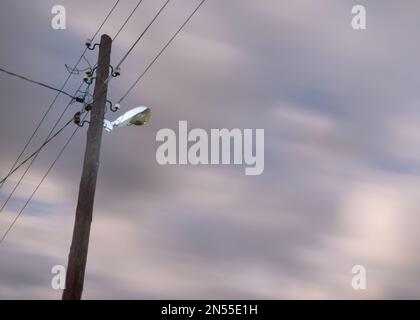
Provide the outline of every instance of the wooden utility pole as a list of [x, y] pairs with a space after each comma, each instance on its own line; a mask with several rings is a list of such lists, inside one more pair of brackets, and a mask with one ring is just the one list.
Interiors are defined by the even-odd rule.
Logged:
[[81, 299], [83, 288], [84, 278], [87, 259], [90, 231], [98, 171], [99, 166], [100, 152], [107, 95], [110, 60], [112, 40], [108, 35], [102, 35], [99, 49], [98, 64], [96, 75], [95, 88], [89, 128], [87, 134], [87, 140], [85, 152], [83, 169], [80, 186], [71, 247], [68, 260], [68, 264], [66, 276], [66, 287], [62, 295], [63, 300], [77, 300]]

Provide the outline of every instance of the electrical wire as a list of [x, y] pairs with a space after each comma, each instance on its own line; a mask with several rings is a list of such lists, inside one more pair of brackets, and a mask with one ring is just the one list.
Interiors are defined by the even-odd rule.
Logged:
[[170, 40], [169, 40], [158, 54], [151, 62], [148, 66], [132, 85], [130, 87], [124, 95], [119, 99], [117, 103], [121, 103], [129, 94], [135, 87], [138, 83], [145, 75], [154, 64], [169, 46], [178, 35], [188, 23], [204, 3], [207, 0], [202, 0], [200, 3], [181, 26], [175, 33]]
[[[6, 232], [0, 240], [0, 245], [13, 227], [18, 219], [33, 197], [55, 164], [56, 163], [75, 134], [80, 127], [78, 126], [61, 151], [41, 181], [28, 199], [23, 208], [22, 208], [9, 227]], [[1, 213], [14, 193], [29, 170], [38, 156], [42, 148], [36, 151], [29, 165], [12, 191], [1, 208], [0, 213]], [[52, 133], [66, 112], [69, 106], [75, 101], [71, 100], [66, 107], [53, 127], [48, 136], [47, 139], [49, 139]], [[82, 55], [82, 56], [76, 64], [73, 70], [77, 67], [86, 52], [87, 48], [86, 48]], [[93, 96], [89, 92], [90, 83], [85, 92], [85, 96]], [[22, 153], [13, 166], [11, 172], [17, 163], [25, 150], [26, 150], [27, 146]], [[76, 95], [80, 90], [83, 85], [83, 81], [75, 93]], [[110, 13], [114, 10], [119, 1], [117, 1]], [[82, 118], [82, 124], [87, 115], [87, 114]], [[96, 36], [100, 29], [95, 33], [95, 37]], [[105, 20], [111, 15], [109, 13]], [[105, 24], [103, 22], [100, 28]], [[94, 104], [94, 101], [90, 103]], [[68, 78], [72, 75], [70, 74]], [[83, 113], [85, 110], [82, 110]], [[0, 189], [2, 185], [1, 183]]]
[[117, 0], [114, 5], [111, 9], [106, 17], [91, 39], [91, 40], [95, 39], [95, 38], [98, 34], [106, 22], [117, 6], [119, 4], [120, 0]]
[[92, 68], [91, 64], [87, 58], [86, 59], [85, 55], [83, 55], [83, 59], [87, 64], [89, 67], [89, 68], [84, 69], [86, 70], [90, 68]]
[[[77, 132], [80, 127], [76, 127], [75, 129], [64, 145], [55, 159], [39, 183], [23, 206], [19, 212], [15, 217], [10, 225], [4, 233], [0, 239], [0, 246], [6, 238], [7, 236], [15, 225], [17, 221], [20, 217], [25, 209], [33, 198], [35, 194], [38, 190], [49, 174], [66, 149]], [[83, 121], [86, 118], [87, 114], [83, 117]]]
[[[37, 154], [50, 142], [62, 132], [69, 124], [73, 122], [73, 119], [72, 119], [69, 121], [60, 129], [48, 139], [35, 151], [24, 160], [18, 165], [6, 176], [0, 181], [0, 184], [5, 182], [12, 174], [18, 170], [27, 162]], [[0, 213], [2, 209], [3, 209], [3, 207], [0, 211]]]
[[124, 28], [131, 18], [139, 6], [142, 2], [144, 0], [140, 0], [136, 6], [132, 11], [123, 24], [113, 38], [113, 41], [117, 38], [120, 33]]
[[55, 88], [51, 86], [38, 81], [33, 80], [25, 76], [20, 75], [10, 71], [6, 70], [5, 69], [0, 67], [0, 72], [7, 74], [25, 81], [44, 87], [60, 93], [65, 95], [69, 97], [74, 99], [75, 98], [68, 93], [62, 90]]
[[91, 64], [87, 58], [83, 54], [83, 59], [86, 63], [89, 66], [83, 69], [80, 69], [76, 68], [72, 69], [71, 67], [66, 64], [64, 64], [65, 68], [66, 68], [67, 72], [71, 73], [75, 75], [79, 75], [80, 73], [88, 71], [89, 69], [93, 69], [92, 65]]
[[[0, 239], [0, 245], [4, 241], [31, 200], [54, 166], [62, 155], [69, 144], [75, 135], [79, 128], [77, 127], [72, 134], [63, 147], [60, 151], [58, 155], [50, 166], [45, 174], [22, 208], [14, 219], [11, 224], [3, 235]], [[189, 21], [202, 5], [206, 0], [202, 0], [198, 7], [194, 11], [159, 53], [147, 68], [140, 76], [133, 85], [127, 92], [120, 100], [121, 101], [124, 99], [140, 80], [167, 48]], [[160, 14], [169, 2], [171, 0], [167, 0], [163, 7], [159, 11], [158, 13], [146, 29], [140, 36], [137, 40], [120, 62], [118, 66], [122, 64], [136, 45]], [[115, 8], [119, 1], [117, 1], [112, 10], [112, 12]], [[119, 31], [114, 38], [114, 41], [118, 34], [121, 32]], [[83, 117], [83, 121], [86, 118], [87, 114]], [[36, 157], [41, 150], [37, 151], [39, 152], [34, 156]], [[30, 167], [35, 159], [33, 159], [33, 160], [29, 166]], [[99, 30], [95, 33], [95, 37], [99, 31]], [[67, 107], [72, 103], [71, 100]], [[136, 8], [142, 2], [140, 1]], [[134, 10], [130, 16], [131, 17], [135, 10]], [[122, 28], [125, 26], [126, 22], [125, 22]], [[81, 85], [78, 90], [79, 91], [82, 85]], [[108, 18], [110, 14], [106, 17]], [[100, 26], [102, 27], [104, 23]]]
[[[6, 176], [7, 178], [2, 180], [0, 183], [0, 189], [14, 171], [14, 169], [22, 157], [24, 153], [27, 149], [29, 145], [35, 134], [33, 134], [30, 139], [28, 143], [27, 143], [19, 156], [16, 160]], [[22, 176], [19, 180], [17, 184], [12, 191], [5, 203], [0, 210], [0, 214], [7, 203], [29, 170], [33, 163], [36, 159], [39, 153], [39, 151], [33, 158], [28, 167]], [[58, 119], [55, 123], [53, 127], [50, 131], [47, 137], [44, 142], [48, 140], [50, 138], [58, 124], [70, 106], [74, 103], [74, 99], [71, 99], [61, 114]], [[79, 87], [76, 91], [76, 93], [82, 88], [83, 84], [83, 82], [82, 82]]]
[[[32, 159], [23, 174], [20, 178], [3, 204], [0, 209], [0, 215], [4, 209], [19, 186], [28, 172], [39, 155], [42, 148], [30, 159]], [[49, 139], [50, 139], [55, 129], [72, 103], [72, 101], [70, 101], [67, 105], [64, 110], [61, 114], [58, 119], [55, 123], [53, 127], [50, 131], [44, 143]], [[83, 83], [79, 86], [78, 91], [82, 87]], [[6, 176], [10, 177], [11, 172]], [[6, 182], [7, 178], [3, 180]]]
[[[38, 156], [42, 148], [41, 148], [34, 154], [36, 155], [31, 155], [32, 159], [28, 167], [23, 174], [9, 196], [8, 197], [5, 202], [0, 209], [0, 214], [16, 190]], [[63, 111], [46, 138], [46, 142], [51, 136], [51, 135], [72, 103], [75, 101], [71, 100]], [[12, 167], [9, 172], [6, 176], [7, 177], [0, 182], [0, 190], [7, 178], [11, 175], [18, 170], [13, 170], [22, 156], [24, 152], [27, 148], [27, 145]], [[93, 96], [89, 92], [90, 84], [88, 84], [87, 88], [84, 95], [84, 100], [88, 96]], [[83, 81], [77, 90], [75, 94], [80, 91], [80, 90], [83, 85]], [[118, 0], [111, 10], [111, 14], [115, 8], [119, 1]], [[109, 13], [106, 19], [111, 15]], [[103, 23], [100, 28], [105, 24]], [[96, 35], [99, 31], [94, 34]], [[24, 162], [26, 163], [29, 159]], [[88, 49], [86, 47], [85, 51]], [[79, 59], [79, 63], [80, 61], [82, 59]], [[74, 66], [76, 67], [78, 63]]]
[[73, 69], [69, 66], [66, 64], [65, 63], [65, 67], [67, 71], [67, 72], [72, 73], [74, 75], [79, 75], [79, 74], [88, 70], [89, 70], [89, 68], [81, 69]]
[[[44, 181], [71, 141], [80, 127], [81, 126], [77, 126], [68, 140], [60, 151], [58, 155], [50, 166], [48, 170], [32, 193], [23, 206], [6, 231], [0, 239], [0, 246], [15, 225], [17, 221], [32, 199]], [[1, 213], [27, 173], [39, 154], [42, 149], [42, 147], [33, 153], [33, 158], [31, 162], [20, 179], [3, 205], [0, 210], [0, 214]], [[69, 107], [72, 103], [71, 100], [55, 124], [53, 128], [48, 136], [49, 137]], [[74, 120], [72, 119], [61, 129], [57, 133], [53, 135], [56, 136], [66, 128]], [[86, 113], [81, 120], [82, 124], [86, 118], [88, 114], [85, 109], [81, 111], [81, 113]], [[86, 87], [85, 96], [92, 96], [89, 92], [90, 84]], [[83, 82], [76, 91], [76, 93], [79, 92], [83, 84]], [[49, 139], [52, 140], [53, 136]]]
[[[134, 48], [143, 37], [166, 7], [169, 4], [170, 0], [167, 0], [154, 17], [148, 25], [143, 31], [134, 43], [115, 68], [116, 69], [118, 69]], [[141, 0], [140, 0], [136, 6], [127, 18], [126, 20], [120, 28], [116, 35], [114, 36], [113, 41], [115, 40], [128, 22], [141, 3], [143, 1]], [[110, 74], [106, 80], [105, 79], [104, 84], [108, 83], [112, 78], [112, 74]], [[95, 100], [91, 103], [94, 104]]]
[[165, 4], [163, 5], [157, 13], [152, 20], [145, 29], [136, 40], [128, 51], [123, 57], [118, 64], [116, 68], [117, 69], [118, 69], [128, 56], [134, 48], [143, 37], [148, 30], [159, 16], [168, 4], [170, 1], [171, 0], [166, 0]]
[[[49, 106], [33, 132], [26, 143], [24, 147], [13, 164], [9, 172], [13, 170], [25, 152], [43, 123], [49, 113], [56, 102], [61, 92], [58, 92]], [[95, 33], [92, 39], [94, 39], [100, 31], [108, 19], [113, 12], [120, 1], [121, 0], [117, 0], [100, 26]], [[75, 70], [81, 61], [85, 54], [88, 49], [86, 47], [82, 54], [74, 66], [73, 71]], [[70, 73], [66, 79], [60, 90], [64, 90], [65, 87], [74, 73]], [[4, 186], [4, 182], [0, 184], [0, 189]], [[82, 87], [80, 85], [79, 89]]]

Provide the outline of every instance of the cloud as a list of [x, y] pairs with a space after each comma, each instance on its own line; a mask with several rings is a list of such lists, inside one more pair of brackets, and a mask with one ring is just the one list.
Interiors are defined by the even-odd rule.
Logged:
[[[361, 33], [350, 29], [352, 1], [269, 1], [263, 6], [252, 1], [235, 0], [228, 7], [224, 1], [209, 1], [123, 103], [123, 110], [141, 104], [152, 106], [152, 122], [144, 127], [122, 129], [104, 137], [85, 287], [85, 298], [233, 298], [416, 298], [420, 294], [416, 286], [419, 265], [416, 209], [418, 205], [417, 124], [419, 118], [416, 71], [418, 44], [411, 40], [416, 31], [418, 4], [411, 2], [395, 12], [398, 2], [366, 1], [368, 9], [368, 31]], [[52, 264], [67, 264], [86, 131], [81, 130], [0, 248], [0, 298], [59, 298], [61, 294], [50, 288]], [[68, 31], [54, 31], [49, 26], [52, 1], [35, 5], [17, 1], [6, 1], [0, 20], [2, 35], [1, 65], [53, 84], [61, 84], [67, 75], [63, 66], [75, 62], [86, 40], [114, 2], [104, 0], [100, 14], [92, 14], [96, 2], [64, 1], [68, 16]], [[266, 136], [265, 173], [257, 177], [246, 177], [239, 166], [161, 166], [156, 163], [156, 132], [162, 128], [176, 128], [179, 120], [187, 120], [190, 127], [213, 128], [264, 128]], [[7, 171], [54, 96], [43, 89], [1, 76], [3, 105], [0, 121], [0, 173]], [[172, 6], [123, 66], [123, 75], [111, 82], [109, 98], [114, 101], [120, 97], [197, 3], [187, 0]], [[0, 214], [0, 226], [2, 231], [46, 171], [70, 132], [66, 131], [42, 153], [5, 212]], [[118, 60], [156, 11], [156, 3], [144, 1], [144, 5], [113, 45], [113, 61]], [[351, 289], [351, 267], [363, 263], [368, 269], [368, 291], [359, 293]], [[66, 99], [60, 98], [29, 149], [39, 145], [66, 104]], [[120, 5], [103, 31], [113, 35], [132, 8], [132, 3]], [[20, 175], [15, 175], [1, 192], [3, 199]], [[69, 83], [68, 90], [76, 88], [80, 80], [77, 76]], [[63, 120], [70, 118], [78, 106], [72, 106]], [[88, 58], [95, 61], [95, 51]]]

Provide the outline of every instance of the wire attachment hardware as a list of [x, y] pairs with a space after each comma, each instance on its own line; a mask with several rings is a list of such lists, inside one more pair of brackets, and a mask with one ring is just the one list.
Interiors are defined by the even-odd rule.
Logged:
[[77, 96], [79, 97], [74, 97], [74, 100], [79, 103], [84, 103], [85, 101], [85, 97], [83, 96]]
[[85, 74], [83, 78], [83, 81], [89, 85], [92, 84], [93, 79], [97, 79], [93, 77], [93, 76], [97, 68], [97, 67], [92, 68], [90, 67], [86, 69]]
[[109, 66], [111, 70], [111, 76], [113, 77], [117, 77], [121, 75], [121, 71], [119, 67], [118, 66], [115, 70], [112, 65]]
[[95, 50], [96, 46], [99, 46], [99, 43], [95, 43], [92, 47], [92, 41], [94, 40], [90, 39], [87, 39], [85, 43], [85, 45], [87, 48], [87, 49], [91, 50]]
[[90, 103], [88, 104], [86, 104], [85, 109], [85, 111], [90, 112], [92, 109], [93, 105]]
[[94, 72], [92, 68], [89, 67], [85, 72], [85, 75], [89, 77], [92, 77], [93, 76], [93, 72]]
[[81, 112], [77, 112], [74, 116], [73, 122], [79, 127], [83, 127], [85, 123], [91, 124], [90, 123], [90, 122], [85, 120], [85, 121], [82, 122], [81, 119], [81, 114], [82, 114]]
[[112, 112], [117, 112], [120, 108], [120, 104], [118, 104], [118, 103], [114, 105], [109, 101], [106, 102], [110, 103], [110, 107], [109, 107]]
[[121, 75], [121, 71], [119, 67], [115, 69], [116, 70], [112, 72], [112, 76], [115, 77], [117, 77]]
[[73, 120], [76, 125], [80, 125], [81, 121], [81, 112], [77, 112], [74, 116]]
[[90, 77], [86, 75], [85, 75], [83, 79], [83, 80], [86, 84], [91, 85], [96, 78], [97, 77]]
[[92, 39], [88, 38], [85, 42], [85, 46], [88, 48], [90, 48], [90, 47], [92, 43]]

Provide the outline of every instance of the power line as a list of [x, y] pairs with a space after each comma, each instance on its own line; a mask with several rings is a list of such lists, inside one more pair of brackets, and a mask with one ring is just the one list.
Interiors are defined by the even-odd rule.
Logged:
[[[42, 148], [40, 148], [30, 156], [32, 159], [28, 167], [23, 174], [8, 197], [6, 201], [0, 209], [0, 214], [4, 208], [7, 204], [11, 197], [14, 193], [29, 170], [38, 156]], [[47, 136], [46, 141], [48, 140], [58, 124], [59, 123], [73, 101], [71, 100], [66, 107], [60, 116]], [[10, 170], [5, 179], [0, 182], [0, 189], [9, 176], [18, 170], [14, 169], [16, 165], [22, 156], [24, 151], [27, 149], [27, 145], [16, 161]], [[77, 90], [76, 90], [75, 94], [80, 91], [83, 84], [83, 81]], [[113, 8], [109, 11], [112, 13], [119, 1], [117, 1]], [[78, 63], [77, 62], [73, 70], [77, 67]], [[111, 15], [109, 13], [106, 19]], [[25, 164], [26, 163], [29, 159], [25, 160]], [[102, 27], [104, 23], [100, 26]], [[85, 51], [88, 49], [86, 47]], [[80, 61], [82, 59], [79, 59], [79, 63]], [[84, 54], [81, 56], [84, 57]], [[93, 102], [90, 103], [93, 104]], [[29, 143], [26, 144], [29, 145]], [[89, 84], [88, 87], [89, 89]], [[86, 98], [86, 93], [85, 96]]]
[[[33, 157], [37, 154], [50, 142], [62, 132], [68, 125], [74, 121], [72, 118], [70, 121], [69, 121], [60, 129], [48, 139], [34, 152], [30, 155], [17, 166], [7, 175], [0, 181], [0, 184], [4, 183], [11, 175], [19, 169], [27, 162]], [[3, 209], [0, 209], [0, 213], [1, 211]]]
[[121, 103], [126, 97], [134, 88], [138, 83], [145, 75], [154, 64], [169, 46], [178, 35], [188, 23], [204, 3], [207, 0], [202, 0], [198, 6], [196, 8], [181, 26], [175, 33], [158, 54], [151, 62], [148, 66], [144, 71], [131, 86], [123, 96], [119, 99], [117, 103]]
[[118, 69], [128, 56], [134, 48], [143, 37], [148, 30], [159, 16], [168, 4], [170, 1], [171, 0], [167, 0], [163, 6], [160, 9], [149, 24], [136, 40], [128, 51], [123, 57], [118, 64], [116, 68], [117, 69]]
[[[0, 240], [0, 244], [1, 244], [22, 213], [32, 199], [35, 194], [46, 177], [49, 173], [56, 162], [72, 139], [79, 127], [78, 126], [59, 154], [58, 156], [50, 167], [46, 174], [31, 195], [28, 199], [24, 206], [18, 214], [6, 232]], [[22, 181], [37, 158], [42, 148], [40, 148], [30, 157], [33, 157], [30, 163], [25, 171], [7, 198], [5, 202], [0, 209], [0, 214], [7, 204]], [[48, 140], [58, 124], [72, 103], [72, 101], [70, 101], [54, 125], [48, 136], [46, 141]], [[80, 91], [83, 84], [83, 81], [76, 91], [76, 92]], [[70, 123], [74, 120], [73, 119], [66, 124], [61, 131]], [[83, 122], [87, 116], [87, 112], [81, 122]], [[90, 86], [88, 84], [88, 89]], [[82, 113], [86, 111], [83, 110]]]
[[136, 6], [132, 11], [125, 21], [116, 34], [113, 38], [113, 41], [117, 38], [120, 33], [124, 28], [131, 18], [132, 16], [135, 12], [139, 6], [141, 4], [143, 0], [140, 0]]
[[[44, 141], [44, 143], [50, 138], [54, 131], [57, 126], [70, 106], [71, 105], [73, 104], [73, 100], [70, 100], [70, 101], [65, 108], [55, 123]], [[22, 155], [17, 159], [17, 160], [6, 176], [7, 178], [2, 180], [0, 184], [1, 187], [7, 179], [11, 174], [16, 171], [15, 168]], [[33, 163], [36, 159], [39, 153], [39, 151], [33, 158], [27, 169], [19, 181], [16, 187], [13, 189], [12, 194], [16, 189], [22, 180], [25, 176], [28, 170], [29, 170]], [[83, 82], [82, 82], [76, 91], [76, 94], [82, 88], [83, 84]], [[0, 209], [0, 214], [2, 210], [3, 209]]]
[[[124, 56], [115, 68], [116, 69], [118, 69], [134, 48], [143, 37], [153, 24], [171, 0], [167, 0], [157, 13], [152, 20], [137, 39], [129, 50]], [[142, 0], [140, 0], [129, 16], [123, 24], [115, 36], [114, 35], [113, 41], [115, 40], [120, 33], [120, 32], [124, 27], [127, 23], [138, 7], [141, 4]], [[112, 74], [110, 74], [108, 78], [105, 82], [106, 83], [112, 78]], [[92, 101], [92, 105], [95, 101], [95, 99], [93, 103]]]
[[90, 69], [91, 68], [92, 68], [91, 64], [87, 58], [86, 58], [84, 54], [83, 57], [82, 57], [85, 62], [86, 62]]
[[119, 4], [120, 0], [117, 0], [113, 7], [111, 9], [106, 17], [91, 39], [93, 40], [98, 34], [106, 22], [117, 6]]
[[28, 78], [28, 77], [20, 75], [10, 71], [4, 69], [0, 67], [0, 72], [13, 76], [28, 82], [50, 89], [65, 95], [71, 98], [75, 98], [68, 93], [62, 90], [58, 89], [46, 84]]
[[[40, 182], [30, 196], [12, 222], [8, 228], [0, 239], [0, 244], [2, 244], [5, 239], [12, 229], [23, 212], [38, 190], [41, 185], [45, 180], [48, 175], [51, 171], [54, 166], [62, 155], [69, 144], [77, 132], [79, 128], [80, 127], [76, 127], [72, 134], [66, 142], [53, 162], [50, 166], [46, 173], [44, 175]], [[84, 118], [82, 119], [86, 119], [87, 113]]]
[[[28, 172], [39, 155], [42, 149], [41, 147], [35, 154], [30, 162], [28, 166], [21, 177], [20, 178], [17, 183], [14, 187], [4, 203], [3, 204], [0, 209], [0, 213], [2, 212], [19, 186]], [[46, 140], [45, 139], [44, 144], [52, 135], [59, 122], [60, 122], [62, 118], [72, 103], [71, 101], [70, 101], [58, 119], [49, 133]], [[83, 84], [83, 83], [79, 86], [79, 91]], [[9, 172], [10, 173], [6, 176], [9, 177], [11, 173]]]
[[[57, 100], [61, 92], [59, 92], [57, 94], [45, 112], [43, 116], [35, 129], [29, 138], [24, 147], [10, 169], [9, 173], [12, 171], [23, 155], [32, 141], [38, 131], [45, 120], [48, 114]], [[92, 38], [93, 39], [95, 38], [102, 28], [120, 1], [121, 0], [117, 0], [100, 26], [97, 30]], [[87, 46], [78, 60], [74, 66], [73, 71], [75, 70], [81, 61], [85, 54], [87, 50]], [[60, 91], [64, 90], [65, 87], [73, 74], [73, 72], [71, 72], [66, 79], [60, 90]], [[4, 182], [0, 184], [0, 189], [4, 186]], [[79, 89], [82, 87], [80, 85]]]
[[65, 63], [65, 67], [68, 72], [74, 74], [74, 75], [78, 75], [82, 72], [84, 72], [90, 69], [92, 67], [84, 68], [86, 69], [81, 69], [75, 68], [74, 70], [69, 66], [66, 64]]
[[[77, 127], [70, 138], [65, 145], [49, 169], [46, 174], [38, 185], [29, 198], [6, 232], [0, 240], [0, 245], [2, 242], [13, 227], [20, 216], [33, 197], [48, 174], [51, 170], [54, 165], [63, 152], [66, 147], [70, 142], [70, 141], [75, 134], [79, 127]], [[13, 190], [0, 210], [0, 214], [4, 208], [7, 204], [13, 194], [31, 167], [38, 156], [42, 148], [39, 148], [34, 154], [32, 160], [22, 176]], [[72, 101], [70, 101], [50, 132], [47, 138], [48, 139], [55, 128], [64, 115], [68, 108], [72, 103]], [[76, 91], [76, 93], [79, 92], [83, 84], [83, 82]], [[112, 9], [111, 12], [114, 10], [119, 1], [118, 0]], [[73, 69], [74, 71], [81, 59], [80, 59]], [[82, 118], [82, 124], [87, 115], [87, 114]], [[84, 53], [86, 52], [87, 48], [86, 48], [81, 58], [84, 57]], [[111, 15], [109, 13], [106, 19]], [[17, 164], [18, 159], [15, 163], [14, 166]], [[117, 34], [114, 38], [115, 38], [119, 35]], [[97, 31], [96, 35], [100, 31]], [[102, 23], [101, 27], [104, 25]]]
[[[57, 100], [60, 94], [60, 91], [55, 97], [52, 102], [47, 109], [37, 126], [25, 145], [23, 149], [9, 171], [13, 170], [13, 169], [23, 155], [26, 150], [36, 134], [45, 120], [48, 114]], [[61, 89], [64, 89], [69, 80], [72, 75], [72, 73], [70, 73]], [[74, 66], [73, 70], [75, 70], [77, 66], [80, 63], [81, 59], [80, 57], [78, 61]], [[83, 56], [84, 55], [87, 49], [87, 47], [82, 55]], [[0, 184], [0, 190], [3, 185], [4, 184]]]
[[[52, 169], [55, 164], [61, 156], [75, 134], [80, 127], [78, 126], [68, 140], [56, 158], [51, 165], [46, 173], [30, 196], [9, 227], [0, 239], [0, 244], [2, 243], [16, 223], [19, 218], [45, 179]], [[11, 193], [8, 197], [3, 205], [0, 209], [0, 214], [10, 200], [12, 196], [31, 167], [38, 156], [42, 148], [39, 148], [34, 154], [32, 159], [28, 167], [23, 174], [18, 182], [15, 186]], [[70, 105], [71, 105], [72, 101], [70, 101], [50, 132], [47, 138], [48, 139], [55, 128], [67, 110]], [[82, 123], [85, 120], [88, 114], [87, 112], [81, 121]], [[83, 82], [76, 91], [77, 93], [82, 88]], [[95, 102], [91, 102], [92, 104]], [[68, 125], [67, 123], [65, 127]]]
[[[11, 193], [8, 197], [6, 201], [2, 206], [0, 210], [0, 214], [1, 213], [3, 209], [8, 202], [15, 191], [18, 187], [25, 176], [38, 156], [41, 150], [39, 150], [32, 158], [32, 159], [28, 167], [23, 174], [13, 189]], [[26, 150], [29, 144], [28, 142], [24, 149], [16, 160], [6, 176], [0, 183], [0, 189], [4, 184], [7, 180], [17, 169], [15, 170], [16, 166]], [[44, 142], [42, 143], [44, 143], [49, 140], [55, 129], [72, 103], [74, 102], [73, 98], [67, 105], [53, 126]], [[83, 81], [78, 88], [75, 93], [77, 93], [82, 87], [83, 85]], [[33, 138], [34, 134], [32, 137]]]
[[[35, 194], [50, 172], [67, 147], [79, 128], [77, 127], [64, 146], [42, 179], [26, 202], [24, 206], [20, 211], [4, 234], [0, 240], [0, 244], [2, 243], [12, 229], [24, 210], [32, 199]], [[206, 0], [202, 0], [201, 2], [193, 12], [168, 42], [159, 53], [153, 60], [146, 69], [129, 89], [125, 95], [119, 100], [121, 102], [129, 93], [146, 73], [157, 60], [176, 37], [190, 20]], [[146, 29], [140, 36], [121, 61], [119, 65], [125, 60], [135, 46], [143, 36], [160, 14], [169, 2], [171, 0], [167, 0], [163, 7], [159, 11], [158, 13]], [[35, 158], [39, 153], [41, 151], [42, 147], [35, 152], [36, 153]], [[59, 131], [60, 133], [68, 124]], [[118, 32], [114, 39], [118, 36], [119, 32]], [[28, 168], [30, 167], [35, 159], [31, 163]], [[82, 85], [80, 85], [78, 91], [79, 91]], [[67, 107], [72, 103], [70, 102]], [[86, 118], [87, 115], [82, 119]], [[139, 4], [135, 7], [137, 8]], [[127, 23], [125, 22], [123, 26]], [[77, 63], [75, 67], [79, 64]], [[67, 109], [62, 114], [64, 114]], [[55, 129], [55, 125], [53, 129]]]

